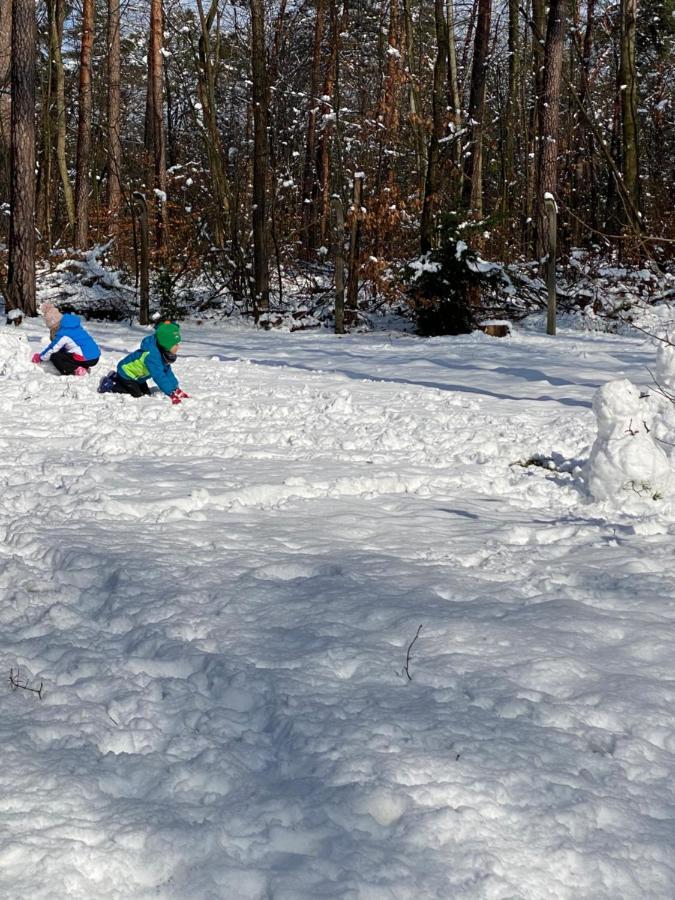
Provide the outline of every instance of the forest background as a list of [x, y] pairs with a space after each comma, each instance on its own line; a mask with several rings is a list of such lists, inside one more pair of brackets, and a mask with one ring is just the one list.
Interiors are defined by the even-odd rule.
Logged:
[[[550, 193], [558, 203], [558, 254], [563, 264], [578, 254], [664, 273], [673, 255], [675, 188], [674, 70], [675, 8], [672, 0], [587, 0], [508, 0], [420, 0], [331, 0], [225, 3], [99, 0], [0, 0], [0, 229], [8, 251], [2, 287], [7, 307], [35, 314], [35, 262], [53, 263], [100, 246], [110, 262], [135, 276], [141, 298], [140, 321], [149, 318], [148, 288], [171, 306], [178, 288], [205, 277], [210, 283], [209, 304], [217, 306], [226, 294], [237, 308], [266, 325], [292, 282], [318, 285], [341, 280], [346, 307], [335, 327], [340, 331], [356, 323], [359, 309], [391, 303], [424, 308], [454, 289], [462, 307], [480, 307], [482, 276], [496, 272], [475, 259], [525, 264], [535, 275], [548, 256], [550, 238], [544, 198]], [[410, 288], [421, 270], [443, 274], [442, 283]], [[147, 263], [143, 264], [147, 213]]]

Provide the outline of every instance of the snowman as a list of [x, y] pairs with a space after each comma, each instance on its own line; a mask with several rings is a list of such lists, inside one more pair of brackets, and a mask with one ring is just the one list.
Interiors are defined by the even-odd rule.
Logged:
[[668, 492], [672, 479], [671, 465], [665, 452], [655, 441], [644, 420], [645, 412], [638, 388], [627, 379], [608, 382], [595, 393], [592, 406], [597, 420], [597, 435], [585, 468], [586, 481], [591, 495], [598, 501], [619, 499], [628, 494], [654, 500], [661, 498]]

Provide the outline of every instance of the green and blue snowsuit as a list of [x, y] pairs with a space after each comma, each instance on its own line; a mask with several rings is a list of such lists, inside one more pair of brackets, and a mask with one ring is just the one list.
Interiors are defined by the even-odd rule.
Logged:
[[133, 352], [122, 359], [117, 366], [117, 373], [123, 380], [144, 384], [151, 378], [163, 393], [169, 396], [178, 388], [179, 383], [172, 370], [171, 366], [163, 357], [154, 334], [143, 339], [140, 349]]

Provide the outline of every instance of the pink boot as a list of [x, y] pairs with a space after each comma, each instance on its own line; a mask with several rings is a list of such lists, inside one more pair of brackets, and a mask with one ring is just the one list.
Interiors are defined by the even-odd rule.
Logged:
[[75, 369], [73, 374], [76, 376], [84, 376], [88, 374], [88, 369], [84, 367], [80, 366]]

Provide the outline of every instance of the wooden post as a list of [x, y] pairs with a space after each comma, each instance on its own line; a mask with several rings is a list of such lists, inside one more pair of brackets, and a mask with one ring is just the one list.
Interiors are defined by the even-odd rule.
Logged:
[[139, 224], [140, 244], [140, 287], [139, 324], [146, 325], [150, 324], [149, 307], [149, 257], [148, 234], [148, 209], [145, 196], [139, 192], [133, 192], [134, 212]]
[[556, 271], [557, 227], [557, 205], [552, 194], [547, 192], [543, 197], [547, 215], [548, 227], [548, 243], [547, 276], [548, 298], [547, 323], [547, 335], [556, 335]]
[[333, 215], [333, 240], [335, 275], [335, 334], [344, 334], [345, 289], [344, 268], [344, 212], [341, 200], [337, 194], [331, 198], [331, 204]]

